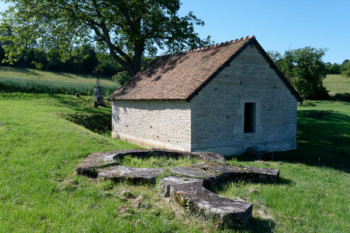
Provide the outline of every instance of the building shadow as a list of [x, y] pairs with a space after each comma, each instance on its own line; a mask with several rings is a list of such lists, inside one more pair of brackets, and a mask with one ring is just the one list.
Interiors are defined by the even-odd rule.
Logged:
[[[326, 167], [340, 170], [350, 173], [350, 116], [333, 111], [302, 110], [298, 112], [297, 150], [274, 153], [272, 159], [270, 160], [293, 163], [302, 163], [309, 166]], [[260, 159], [249, 154], [245, 154], [240, 156], [236, 157], [238, 161], [253, 161]]]

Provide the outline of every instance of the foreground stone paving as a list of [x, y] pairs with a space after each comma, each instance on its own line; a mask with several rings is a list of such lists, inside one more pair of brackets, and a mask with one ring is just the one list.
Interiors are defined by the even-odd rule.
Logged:
[[[210, 220], [219, 226], [232, 228], [241, 227], [247, 224], [252, 216], [252, 204], [244, 201], [229, 199], [216, 194], [206, 188], [212, 188], [221, 183], [232, 181], [239, 179], [249, 180], [255, 182], [278, 182], [279, 170], [241, 166], [232, 166], [226, 165], [224, 157], [219, 154], [203, 152], [195, 152], [191, 153], [167, 150], [151, 149], [153, 150], [129, 150], [111, 151], [91, 154], [77, 166], [76, 170], [78, 174], [109, 180], [117, 181], [126, 180], [137, 183], [156, 183], [156, 178], [162, 174], [172, 174], [159, 180], [158, 186], [158, 190], [162, 192], [165, 198], [170, 198], [184, 208], [190, 213], [201, 219]], [[192, 157], [203, 161], [187, 167], [155, 168], [138, 168], [119, 166], [118, 164], [126, 155], [142, 157], [160, 156], [164, 156], [176, 158], [181, 157], [188, 158]]]

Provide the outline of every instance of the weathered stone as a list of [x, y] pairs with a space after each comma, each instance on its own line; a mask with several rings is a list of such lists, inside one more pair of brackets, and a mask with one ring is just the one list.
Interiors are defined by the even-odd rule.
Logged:
[[252, 216], [252, 204], [242, 201], [229, 199], [216, 194], [206, 189], [202, 185], [204, 180], [189, 178], [169, 177], [161, 178], [158, 188], [162, 191], [164, 191], [164, 196], [173, 198], [177, 203], [187, 209], [189, 212], [197, 217], [207, 220], [211, 220], [222, 227], [226, 226], [232, 228], [243, 226], [249, 222]]
[[166, 177], [160, 180], [158, 187], [164, 192], [164, 196], [173, 198], [177, 203], [186, 208], [189, 212], [202, 219], [211, 220], [220, 226], [236, 227], [243, 226], [248, 223], [252, 215], [252, 204], [239, 200], [233, 200], [223, 197], [212, 192], [204, 187], [212, 187], [221, 182], [239, 179], [247, 179], [258, 182], [278, 182], [279, 170], [241, 166], [227, 166], [222, 156], [218, 154], [203, 152], [197, 152], [193, 153], [165, 150], [122, 150], [91, 154], [76, 169], [77, 173], [92, 176], [98, 176], [103, 179], [109, 179], [115, 181], [128, 180], [134, 182], [140, 182], [155, 183], [157, 177], [167, 169], [163, 168], [136, 168], [115, 165], [127, 155], [138, 157], [163, 156], [174, 157], [182, 157], [186, 158], [191, 157], [201, 159], [205, 161], [200, 163], [194, 164], [189, 167], [172, 167], [170, 170], [173, 176]]
[[221, 155], [217, 153], [203, 152], [194, 152], [192, 153], [193, 157], [199, 156], [198, 157], [201, 159], [205, 161], [209, 161], [222, 163], [225, 164], [225, 158]]
[[90, 155], [81, 162], [76, 168], [76, 172], [79, 174], [96, 177], [97, 173], [96, 172], [96, 168], [101, 167], [109, 166], [111, 165], [115, 165], [116, 163], [115, 159], [120, 151], [106, 151], [108, 152], [104, 152], [94, 153]]
[[239, 166], [229, 166], [221, 164], [215, 163], [209, 163], [204, 162], [192, 165], [193, 168], [200, 169], [215, 175], [219, 175], [221, 180], [244, 179], [259, 182], [277, 182], [279, 175], [279, 170], [275, 169], [258, 168], [254, 167], [243, 166], [237, 167]]
[[96, 169], [99, 168], [118, 164], [117, 163], [117, 159], [121, 160], [127, 155], [134, 157], [141, 157], [145, 158], [153, 156], [165, 156], [173, 158], [177, 158], [181, 157], [186, 158], [191, 158], [201, 159], [207, 161], [214, 161], [224, 163], [225, 161], [224, 157], [218, 154], [204, 152], [200, 152], [192, 153], [172, 150], [168, 150], [152, 149], [151, 150], [145, 149], [136, 149], [132, 150], [128, 150], [110, 151], [104, 152], [94, 153], [90, 155], [77, 166], [76, 170], [78, 174], [82, 174], [95, 177], [97, 176]]
[[171, 170], [172, 175], [177, 176], [189, 177], [193, 178], [204, 179], [209, 179], [213, 177], [214, 175], [210, 173], [200, 169], [191, 167], [173, 167], [169, 169]]
[[133, 182], [142, 182], [155, 183], [156, 179], [157, 176], [161, 173], [165, 171], [165, 169], [163, 168], [139, 168], [120, 166], [110, 166], [103, 168], [97, 169], [98, 176], [102, 178], [107, 180], [108, 179], [115, 181], [127, 180]]

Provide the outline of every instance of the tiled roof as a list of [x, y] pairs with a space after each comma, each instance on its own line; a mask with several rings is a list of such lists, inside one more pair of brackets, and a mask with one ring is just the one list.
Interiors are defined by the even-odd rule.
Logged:
[[[273, 68], [277, 69], [271, 60], [256, 40], [254, 36], [250, 36], [230, 41], [175, 54], [158, 57], [145, 69], [138, 73], [119, 89], [112, 94], [108, 99], [113, 100], [117, 99], [130, 100], [189, 100], [194, 96], [208, 83], [250, 43], [255, 42], [262, 51], [268, 60], [273, 66]], [[301, 99], [280, 72], [278, 74], [299, 100]]]

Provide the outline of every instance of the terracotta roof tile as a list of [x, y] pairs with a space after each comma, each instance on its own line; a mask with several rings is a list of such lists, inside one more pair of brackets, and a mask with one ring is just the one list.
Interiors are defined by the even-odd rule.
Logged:
[[141, 100], [161, 99], [166, 100], [189, 100], [205, 86], [219, 72], [225, 67], [226, 63], [231, 61], [252, 41], [257, 43], [254, 36], [250, 36], [218, 44], [178, 53], [171, 55], [162, 56], [155, 59], [146, 69], [139, 72], [131, 79], [119, 89], [112, 94], [108, 99]]

